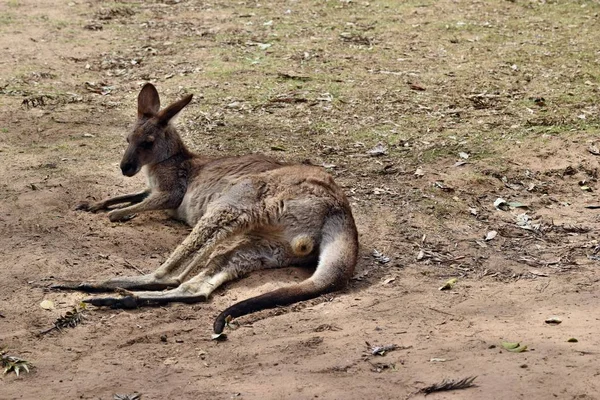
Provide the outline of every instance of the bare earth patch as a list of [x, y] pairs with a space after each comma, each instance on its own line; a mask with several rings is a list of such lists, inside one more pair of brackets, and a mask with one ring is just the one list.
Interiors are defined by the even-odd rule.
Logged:
[[[35, 365], [31, 372], [2, 376], [2, 399], [113, 399], [115, 395], [141, 393], [144, 399], [346, 399], [423, 397], [419, 390], [443, 380], [477, 376], [473, 388], [429, 394], [433, 399], [597, 399], [600, 390], [599, 209], [598, 189], [600, 58], [599, 4], [585, 1], [291, 1], [53, 1], [12, 0], [0, 3], [0, 346]], [[145, 82], [152, 81], [169, 102], [191, 92], [195, 99], [177, 120], [183, 138], [192, 150], [212, 155], [263, 152], [284, 160], [309, 161], [329, 169], [349, 195], [360, 232], [361, 260], [348, 290], [311, 301], [244, 317], [225, 343], [209, 340], [214, 316], [232, 303], [305, 277], [311, 272], [295, 268], [255, 273], [220, 290], [206, 303], [125, 311], [89, 308], [79, 325], [39, 336], [86, 295], [47, 289], [59, 279], [97, 279], [154, 270], [190, 230], [157, 211], [123, 223], [110, 223], [107, 217], [73, 211], [79, 201], [126, 193], [144, 184], [141, 177], [121, 177], [118, 166], [135, 113], [135, 96]], [[526, 352], [510, 352], [501, 342], [517, 342], [528, 347]], [[372, 354], [372, 346], [397, 345], [383, 355]], [[453, 277], [459, 279], [450, 290], [437, 290]], [[52, 300], [54, 309], [40, 308], [42, 300]], [[544, 322], [555, 315], [561, 324]]]

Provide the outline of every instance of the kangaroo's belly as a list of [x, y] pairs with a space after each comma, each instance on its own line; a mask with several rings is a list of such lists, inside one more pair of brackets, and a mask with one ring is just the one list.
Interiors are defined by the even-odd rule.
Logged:
[[208, 205], [218, 194], [208, 191], [196, 190], [187, 190], [180, 204], [176, 209], [172, 209], [171, 212], [172, 217], [183, 222], [192, 227], [194, 227], [204, 214], [206, 211]]

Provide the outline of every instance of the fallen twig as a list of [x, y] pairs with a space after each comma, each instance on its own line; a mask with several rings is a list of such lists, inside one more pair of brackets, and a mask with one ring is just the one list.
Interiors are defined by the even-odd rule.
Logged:
[[140, 269], [131, 263], [127, 260], [124, 260], [125, 265], [135, 270], [142, 275], [145, 275], [145, 272]]
[[25, 370], [26, 372], [30, 372], [30, 370], [33, 366], [30, 362], [21, 358], [14, 356], [8, 355], [6, 349], [0, 349], [0, 368], [3, 368], [3, 374], [7, 374], [13, 371], [18, 377], [21, 370]]
[[454, 316], [454, 314], [440, 310], [437, 309], [432, 307], [426, 307], [429, 309], [436, 312], [450, 316]]
[[83, 313], [85, 307], [81, 306], [81, 310], [74, 306], [72, 311], [68, 311], [65, 315], [58, 318], [52, 327], [47, 329], [40, 332], [40, 335], [44, 335], [54, 330], [60, 331], [65, 328], [69, 327], [72, 328], [78, 325], [85, 317]]
[[478, 376], [472, 376], [459, 380], [444, 380], [440, 383], [434, 384], [421, 389], [420, 392], [426, 395], [434, 392], [455, 390], [464, 389], [474, 386], [473, 382]]
[[375, 363], [369, 362], [369, 364], [373, 367], [372, 371], [374, 372], [378, 372], [379, 373], [385, 370], [396, 370], [396, 364], [392, 363]]
[[368, 346], [371, 353], [371, 355], [384, 355], [386, 352], [395, 350], [399, 347], [395, 344], [386, 345], [380, 346], [372, 346], [369, 342], [365, 342], [367, 346]]
[[283, 97], [276, 97], [269, 100], [269, 102], [274, 103], [304, 103], [308, 102], [308, 99], [289, 96], [285, 96]]
[[114, 400], [141, 400], [141, 396], [143, 396], [139, 393], [134, 393], [130, 394], [115, 394], [113, 397]]
[[279, 72], [278, 74], [277, 72], [277, 76], [284, 79], [296, 80], [301, 81], [308, 81], [312, 78], [308, 76], [304, 76], [291, 73]]

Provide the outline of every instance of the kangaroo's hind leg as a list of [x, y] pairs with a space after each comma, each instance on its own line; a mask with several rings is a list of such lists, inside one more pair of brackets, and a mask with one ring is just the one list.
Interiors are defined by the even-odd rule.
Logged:
[[126, 290], [149, 290], [156, 291], [170, 288], [177, 287], [184, 281], [188, 274], [202, 264], [206, 262], [202, 257], [193, 256], [193, 247], [190, 246], [190, 236], [195, 236], [193, 230], [184, 241], [173, 251], [169, 257], [158, 269], [151, 273], [142, 275], [132, 276], [115, 277], [100, 281], [76, 282], [65, 282], [52, 286], [53, 289], [77, 290], [90, 293], [99, 292], [112, 292], [123, 289]]
[[150, 305], [159, 305], [174, 302], [192, 303], [206, 301], [213, 291], [226, 282], [236, 279], [253, 271], [261, 269], [275, 268], [289, 265], [294, 263], [294, 259], [290, 257], [289, 245], [265, 239], [247, 241], [244, 245], [230, 250], [224, 253], [213, 253], [205, 268], [196, 275], [176, 288], [162, 292], [136, 291], [121, 291], [122, 297], [103, 297], [91, 298], [83, 301], [98, 306], [110, 306], [114, 308], [132, 308]]
[[116, 277], [100, 281], [89, 281], [85, 282], [77, 281], [67, 281], [51, 286], [52, 289], [67, 290], [76, 290], [90, 293], [105, 292], [113, 292], [119, 289], [142, 290], [161, 290], [172, 287], [178, 286], [180, 282], [169, 276], [165, 276], [158, 278], [152, 273], [143, 275]]
[[193, 257], [194, 248], [192, 239], [196, 236], [195, 231], [197, 226], [179, 246], [175, 249], [164, 263], [152, 273], [142, 275], [130, 276], [120, 276], [98, 281], [91, 281], [83, 282], [79, 281], [71, 282], [64, 282], [51, 286], [52, 289], [75, 290], [91, 293], [98, 292], [113, 292], [120, 289], [131, 290], [161, 290], [179, 286], [184, 279], [185, 275], [185, 271], [190, 271], [197, 267], [203, 260], [198, 257]]
[[[199, 265], [205, 264], [217, 245], [224, 240], [249, 231], [256, 225], [262, 225], [275, 218], [278, 212], [278, 205], [253, 204], [245, 197], [252, 197], [252, 188], [246, 184], [242, 184], [234, 192], [238, 196], [230, 196], [227, 201], [212, 207], [197, 223], [190, 234], [186, 238], [160, 267], [152, 273], [142, 276], [118, 277], [99, 282], [86, 282], [79, 284], [66, 284], [53, 286], [58, 289], [71, 289], [92, 292], [113, 291], [117, 289], [138, 290], [159, 290], [180, 285]], [[236, 204], [249, 204], [246, 208], [241, 208]]]
[[[192, 231], [183, 242], [155, 272], [156, 277], [173, 274], [175, 270], [179, 270], [178, 279], [182, 281], [201, 263], [206, 261], [213, 252], [216, 246], [224, 240], [238, 235], [242, 235], [250, 231], [256, 226], [267, 225], [278, 217], [279, 210], [277, 205], [253, 204], [246, 199], [254, 190], [249, 189], [242, 195], [229, 197], [224, 204], [215, 205], [197, 222]], [[180, 269], [183, 260], [190, 256], [194, 254], [192, 262], [187, 267]], [[244, 208], [240, 207], [236, 204], [250, 204]]]
[[[77, 290], [87, 292], [112, 292], [119, 289], [132, 290], [161, 290], [178, 286], [187, 278], [189, 274], [200, 266], [206, 264], [207, 253], [215, 247], [219, 239], [224, 239], [233, 232], [244, 229], [243, 218], [238, 221], [231, 217], [238, 214], [227, 213], [228, 219], [220, 218], [221, 213], [217, 213], [214, 217], [203, 218], [181, 244], [177, 247], [160, 267], [152, 273], [143, 275], [116, 277], [100, 281], [76, 282], [65, 282], [52, 286], [53, 289]], [[207, 245], [202, 246], [203, 242]]]

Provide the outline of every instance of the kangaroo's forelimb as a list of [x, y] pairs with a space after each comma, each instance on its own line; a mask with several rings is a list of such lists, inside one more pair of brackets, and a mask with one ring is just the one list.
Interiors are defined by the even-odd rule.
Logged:
[[131, 216], [140, 212], [155, 210], [172, 209], [177, 207], [181, 201], [181, 196], [174, 196], [172, 192], [160, 191], [153, 191], [146, 197], [142, 201], [123, 208], [116, 209], [109, 212], [109, 218], [111, 222], [115, 222], [127, 220]]
[[110, 198], [97, 202], [82, 202], [76, 206], [76, 210], [86, 211], [91, 212], [96, 212], [106, 210], [115, 205], [126, 203], [135, 204], [140, 203], [150, 195], [150, 188], [140, 192], [122, 195]]

